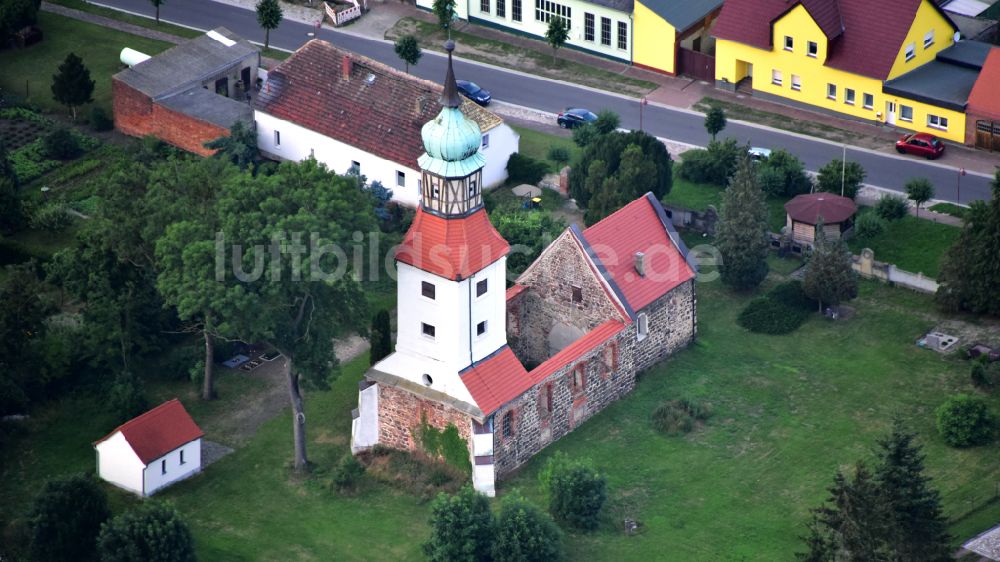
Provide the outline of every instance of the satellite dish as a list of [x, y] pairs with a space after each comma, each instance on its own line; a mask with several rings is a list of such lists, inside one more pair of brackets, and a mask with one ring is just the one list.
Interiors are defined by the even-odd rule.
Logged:
[[954, 34], [953, 39], [955, 43], [959, 42], [961, 38], [961, 33], [958, 31], [957, 30]]

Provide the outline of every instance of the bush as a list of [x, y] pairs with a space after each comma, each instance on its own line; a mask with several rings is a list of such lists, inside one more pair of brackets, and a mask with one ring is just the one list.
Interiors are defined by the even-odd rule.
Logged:
[[548, 171], [548, 167], [545, 162], [517, 153], [512, 153], [507, 164], [508, 180], [517, 184], [528, 184], [535, 185], [539, 183], [544, 175]]
[[817, 177], [817, 190], [831, 193], [840, 194], [843, 190], [843, 196], [854, 199], [865, 180], [867, 173], [858, 162], [848, 161], [845, 165], [841, 159], [835, 159], [820, 168]]
[[772, 152], [768, 159], [758, 164], [758, 179], [760, 187], [770, 196], [779, 197], [792, 197], [796, 195], [809, 192], [812, 186], [812, 181], [806, 173], [803, 163], [797, 157], [786, 151], [778, 149]]
[[752, 300], [740, 313], [737, 319], [738, 324], [752, 332], [774, 335], [784, 335], [792, 332], [802, 325], [808, 314], [804, 309], [791, 307], [769, 297], [759, 297]]
[[986, 443], [992, 438], [995, 421], [985, 401], [979, 398], [963, 394], [959, 394], [951, 397], [936, 409], [937, 428], [942, 437], [947, 444], [954, 447], [967, 447]]
[[871, 240], [883, 233], [887, 227], [886, 220], [874, 212], [868, 212], [860, 215], [855, 222], [854, 229], [855, 236], [863, 240]]
[[811, 312], [815, 307], [815, 302], [808, 297], [804, 292], [801, 281], [797, 280], [792, 280], [780, 284], [776, 286], [767, 293], [767, 297], [794, 309], [799, 309]]
[[76, 136], [68, 129], [64, 127], [58, 127], [43, 137], [43, 145], [45, 153], [49, 158], [59, 160], [66, 160], [74, 158], [80, 154], [82, 150], [79, 142]]
[[593, 143], [594, 140], [600, 136], [600, 133], [594, 125], [590, 123], [586, 123], [573, 129], [572, 135], [572, 139], [575, 144], [580, 147], [583, 148]]
[[492, 550], [492, 562], [559, 562], [564, 559], [563, 540], [561, 531], [548, 516], [536, 507], [513, 492], [503, 499], [497, 520]]
[[726, 187], [730, 176], [735, 172], [739, 156], [744, 149], [737, 144], [735, 139], [730, 138], [723, 141], [711, 141], [706, 150], [695, 149], [685, 152], [678, 173], [681, 178], [697, 183], [707, 183]]
[[883, 195], [876, 204], [874, 208], [876, 214], [883, 219], [887, 221], [891, 221], [903, 218], [908, 214], [908, 204], [906, 200], [901, 197], [890, 195]]
[[973, 362], [970, 374], [970, 378], [973, 385], [977, 388], [987, 390], [994, 386], [994, 379], [992, 371], [986, 362], [979, 360]]
[[494, 521], [487, 498], [474, 490], [469, 486], [465, 486], [456, 494], [451, 496], [440, 493], [431, 506], [432, 515], [429, 524], [431, 528], [431, 536], [422, 548], [428, 559], [433, 562], [476, 562], [489, 559], [493, 541]]
[[559, 146], [551, 146], [548, 152], [548, 159], [562, 166], [569, 162], [570, 158], [570, 153], [567, 148]]
[[102, 562], [133, 562], [137, 560], [148, 562], [192, 562], [196, 560], [192, 535], [186, 524], [172, 506], [155, 501], [150, 501], [133, 510], [126, 512], [103, 525], [98, 540], [98, 548]]
[[85, 561], [95, 559], [98, 535], [102, 525], [111, 515], [104, 490], [91, 475], [77, 474], [62, 479], [48, 481], [33, 502], [31, 517], [31, 549], [35, 560], [68, 561]]
[[606, 479], [586, 463], [578, 461], [570, 462], [565, 455], [557, 454], [550, 459], [539, 476], [542, 486], [549, 498], [549, 510], [555, 518], [577, 529], [593, 530], [598, 527], [600, 513], [607, 496], [606, 487]]
[[680, 436], [691, 431], [697, 421], [706, 421], [711, 415], [711, 407], [707, 402], [684, 399], [677, 399], [661, 403], [652, 413], [652, 424], [655, 429], [669, 436]]
[[30, 226], [34, 229], [53, 232], [63, 230], [70, 224], [71, 219], [66, 207], [62, 204], [57, 202], [53, 202], [44, 205], [36, 209], [32, 214], [29, 221]]
[[110, 411], [116, 418], [118, 422], [122, 423], [148, 410], [148, 404], [144, 396], [141, 381], [137, 376], [127, 371], [123, 371], [116, 378], [112, 385], [106, 402]]
[[785, 191], [785, 175], [777, 168], [762, 165], [758, 168], [757, 177], [758, 185], [765, 194], [771, 197], [779, 197], [784, 195]]
[[357, 460], [353, 454], [348, 453], [342, 458], [340, 462], [335, 468], [333, 472], [333, 483], [337, 490], [342, 491], [348, 491], [356, 489], [365, 471], [365, 466]]
[[607, 134], [617, 130], [620, 124], [620, 118], [618, 114], [613, 111], [605, 109], [598, 112], [597, 115], [597, 120], [593, 123], [594, 127], [599, 134]]
[[114, 122], [104, 109], [98, 106], [94, 106], [91, 111], [89, 120], [91, 128], [95, 131], [108, 131], [114, 129]]
[[27, 396], [20, 387], [8, 374], [0, 373], [0, 417], [17, 414], [26, 414], [28, 409], [29, 401]]

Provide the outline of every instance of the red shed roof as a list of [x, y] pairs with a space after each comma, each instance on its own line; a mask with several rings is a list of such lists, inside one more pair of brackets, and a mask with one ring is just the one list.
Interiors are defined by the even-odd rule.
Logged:
[[821, 216], [825, 224], [839, 223], [853, 216], [857, 209], [855, 202], [849, 198], [825, 192], [798, 195], [784, 205], [787, 213], [794, 221], [815, 225]]
[[[648, 194], [634, 201], [592, 226], [583, 231], [583, 236], [603, 268], [606, 275], [620, 291], [632, 310], [638, 311], [669, 291], [694, 277], [695, 273], [686, 260], [686, 249], [671, 227], [660, 204], [652, 194]], [[644, 254], [645, 276], [638, 275], [635, 268], [635, 255], [638, 251]]]
[[508, 346], [505, 345], [492, 355], [469, 367], [460, 373], [463, 382], [479, 408], [487, 416], [504, 404], [523, 393], [533, 385], [526, 370]]
[[413, 222], [396, 252], [396, 259], [430, 273], [452, 280], [465, 279], [506, 255], [510, 246], [491, 224], [486, 211], [482, 208], [465, 217], [457, 218], [444, 218], [428, 212], [421, 207], [417, 211]]
[[968, 114], [995, 120], [1000, 120], [1000, 48], [994, 47], [990, 51], [970, 94], [967, 106]]
[[147, 464], [196, 439], [201, 438], [204, 434], [187, 412], [179, 400], [175, 398], [121, 425], [104, 437], [94, 443], [95, 446], [111, 437], [120, 431], [142, 463]]
[[[825, 66], [882, 80], [887, 78], [923, 0], [726, 0], [713, 32], [717, 38], [739, 42], [770, 51], [774, 42], [771, 36], [774, 22], [801, 3], [831, 41]], [[930, 3], [957, 29], [936, 3]]]

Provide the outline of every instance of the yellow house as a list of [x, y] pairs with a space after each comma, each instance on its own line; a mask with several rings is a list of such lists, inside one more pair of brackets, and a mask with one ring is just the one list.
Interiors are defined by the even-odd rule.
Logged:
[[[635, 66], [675, 76], [684, 71], [697, 75], [699, 69], [694, 66], [715, 54], [715, 39], [708, 33], [719, 12], [724, 0], [635, 0], [633, 13], [635, 34], [632, 57], [632, 61]], [[689, 53], [699, 53], [705, 56], [693, 55]], [[688, 68], [683, 68], [686, 61]], [[712, 76], [706, 76], [710, 81]]]
[[[943, 138], [963, 143], [965, 134], [964, 106], [978, 70], [956, 88], [934, 88], [935, 80], [928, 76], [916, 81], [902, 78], [919, 69], [941, 71], [952, 80], [948, 61], [938, 56], [957, 42], [957, 27], [933, 0], [727, 0], [714, 26], [717, 87], [752, 92], [754, 96], [839, 114], [860, 120], [933, 133]], [[907, 87], [890, 87], [901, 79]], [[925, 96], [922, 85], [930, 87]]]

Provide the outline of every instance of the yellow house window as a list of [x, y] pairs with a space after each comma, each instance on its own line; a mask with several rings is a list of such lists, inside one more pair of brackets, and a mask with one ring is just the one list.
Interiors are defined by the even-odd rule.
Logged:
[[788, 36], [784, 36], [784, 50], [789, 51], [793, 51], [794, 43], [794, 41], [792, 37]]
[[874, 98], [872, 94], [868, 93], [863, 93], [863, 107], [866, 109], [873, 109], [874, 102]]
[[818, 44], [812, 40], [807, 43], [807, 56], [811, 57], [816, 58], [818, 54]]
[[781, 70], [772, 70], [772, 84], [779, 86], [783, 85], [783, 79]]
[[800, 76], [796, 75], [791, 75], [791, 89], [795, 91], [801, 91], [801, 80]]
[[946, 117], [942, 117], [934, 115], [928, 115], [927, 122], [928, 126], [934, 128], [945, 130], [949, 129], [948, 128], [948, 120]]
[[926, 49], [934, 44], [934, 30], [932, 29], [926, 33], [924, 37], [923, 43], [923, 47]]
[[855, 103], [855, 90], [846, 87], [845, 92], [845, 98], [844, 100], [845, 104], [854, 105]]
[[836, 85], [832, 84], [828, 84], [827, 89], [827, 98], [832, 100], [836, 100], [837, 93], [837, 89]]
[[909, 61], [915, 58], [915, 43], [911, 43], [905, 46], [905, 61]]
[[911, 122], [913, 121], [913, 108], [910, 106], [900, 105], [900, 119], [904, 121]]

